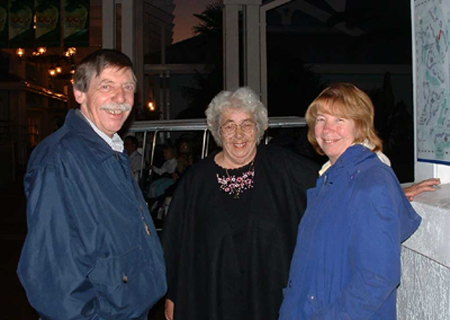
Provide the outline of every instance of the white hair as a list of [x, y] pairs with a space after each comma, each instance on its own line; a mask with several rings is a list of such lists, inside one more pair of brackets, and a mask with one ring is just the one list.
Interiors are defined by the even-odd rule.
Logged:
[[257, 95], [250, 88], [242, 87], [233, 92], [229, 91], [222, 91], [213, 98], [205, 112], [207, 119], [208, 128], [219, 146], [223, 146], [221, 132], [220, 128], [224, 112], [230, 109], [242, 111], [252, 115], [256, 124], [257, 145], [260, 142], [264, 135], [265, 130], [268, 128], [268, 115], [267, 110], [262, 103]]

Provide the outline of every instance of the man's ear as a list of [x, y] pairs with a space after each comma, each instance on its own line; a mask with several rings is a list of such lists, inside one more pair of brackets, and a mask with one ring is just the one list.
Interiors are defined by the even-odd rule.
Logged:
[[74, 88], [74, 96], [77, 103], [81, 105], [85, 102], [86, 97], [86, 93], [83, 92]]

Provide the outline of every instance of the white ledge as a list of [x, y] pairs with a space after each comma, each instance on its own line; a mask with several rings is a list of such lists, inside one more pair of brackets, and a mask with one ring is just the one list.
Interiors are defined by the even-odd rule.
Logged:
[[450, 269], [450, 184], [438, 186], [436, 192], [426, 192], [416, 197], [412, 204], [417, 213], [422, 217], [422, 222], [419, 228], [408, 240], [403, 243], [404, 246], [422, 255], [427, 257]]

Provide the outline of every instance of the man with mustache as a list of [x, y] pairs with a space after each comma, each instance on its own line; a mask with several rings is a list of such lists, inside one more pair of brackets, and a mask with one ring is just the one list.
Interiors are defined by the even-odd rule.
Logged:
[[79, 109], [69, 111], [64, 126], [41, 143], [31, 155], [25, 180], [25, 189], [28, 200], [27, 214], [28, 220], [28, 232], [18, 267], [18, 275], [26, 291], [30, 303], [44, 319], [147, 319], [148, 310], [166, 293], [165, 268], [161, 246], [153, 223], [140, 190], [132, 174], [128, 157], [124, 150], [123, 142], [117, 133], [131, 112], [136, 86], [136, 79], [130, 59], [119, 51], [102, 49], [82, 59], [74, 78], [74, 97], [80, 105]]

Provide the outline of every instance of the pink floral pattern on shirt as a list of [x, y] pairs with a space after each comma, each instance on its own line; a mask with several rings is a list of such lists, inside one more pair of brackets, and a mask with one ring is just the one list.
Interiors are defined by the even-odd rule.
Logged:
[[236, 177], [235, 175], [220, 176], [219, 174], [216, 174], [220, 189], [221, 190], [231, 195], [238, 195], [242, 194], [246, 190], [253, 188], [253, 181], [255, 172], [253, 168], [248, 171], [242, 173], [242, 175]]

